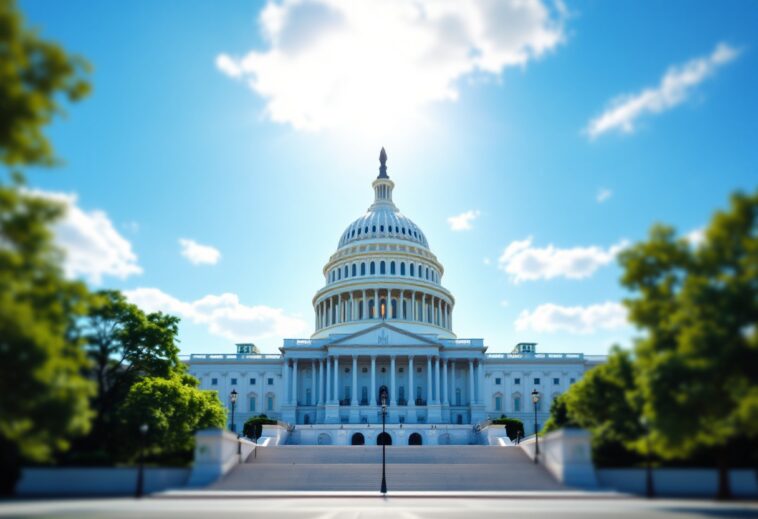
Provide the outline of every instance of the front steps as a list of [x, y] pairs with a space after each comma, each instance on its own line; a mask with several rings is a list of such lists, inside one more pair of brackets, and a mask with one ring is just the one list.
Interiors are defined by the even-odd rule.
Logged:
[[[449, 445], [445, 446], [388, 446], [386, 450], [387, 460], [387, 483], [389, 491], [558, 491], [567, 489], [539, 465], [534, 465], [519, 447]], [[336, 491], [378, 491], [381, 480], [381, 446], [278, 446], [274, 447], [259, 447], [255, 456], [251, 456], [246, 463], [237, 466], [222, 479], [208, 488], [214, 490]]]

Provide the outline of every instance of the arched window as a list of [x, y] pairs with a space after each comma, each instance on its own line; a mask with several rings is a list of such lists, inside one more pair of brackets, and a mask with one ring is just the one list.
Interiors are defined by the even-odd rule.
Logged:
[[429, 280], [430, 276], [430, 272], [428, 267], [426, 267], [426, 280]]
[[252, 393], [249, 397], [249, 412], [256, 412], [256, 395]]
[[358, 228], [357, 233], [359, 235], [359, 237], [362, 231], [362, 229], [360, 228]]
[[395, 261], [391, 261], [390, 264], [390, 274], [393, 275], [396, 273]]
[[406, 229], [404, 227], [401, 230], [401, 232], [404, 236], [406, 233]]
[[351, 268], [352, 277], [355, 277], [357, 269], [356, 264], [352, 264], [352, 270]]
[[348, 266], [346, 265], [345, 264], [344, 269], [343, 277], [346, 278], [348, 277]]
[[380, 274], [382, 274], [382, 275], [386, 273], [386, 265], [385, 261], [381, 261], [380, 264]]
[[267, 410], [270, 411], [274, 411], [275, 403], [275, 398], [273, 394], [268, 394], [267, 397]]
[[405, 264], [406, 263], [402, 262], [400, 264], [400, 275], [405, 276]]
[[397, 319], [397, 301], [398, 300], [394, 299], [391, 302], [391, 318], [393, 319]]
[[384, 230], [384, 225], [380, 225], [380, 232], [382, 232], [383, 234]]
[[360, 275], [363, 276], [367, 275], [366, 274], [366, 265], [365, 263], [361, 263], [360, 271]]
[[372, 232], [375, 233], [376, 231], [376, 225], [373, 225], [372, 228]]
[[375, 302], [373, 298], [369, 300], [368, 305], [369, 319], [371, 319], [375, 318]]
[[364, 229], [364, 233], [367, 234], [368, 234], [369, 230], [369, 228], [367, 225]]
[[341, 279], [341, 273], [340, 269], [338, 269], [336, 270], [337, 276], [337, 280]]
[[494, 396], [494, 410], [498, 412], [502, 411], [502, 394], [497, 392]]
[[461, 390], [460, 388], [456, 388], [455, 393], [455, 402], [456, 406], [461, 406], [462, 404], [462, 399]]
[[381, 318], [385, 318], [387, 314], [388, 309], [387, 308], [387, 303], [386, 299], [382, 298], [381, 300], [380, 298], [379, 317]]
[[370, 275], [375, 275], [376, 271], [375, 266], [375, 262], [372, 261], [370, 264]]
[[414, 264], [410, 264], [410, 268], [409, 275], [411, 276], [415, 276], [415, 266]]
[[418, 276], [419, 278], [423, 278], [423, 267], [424, 266], [420, 265], [418, 267]]
[[513, 411], [516, 412], [521, 412], [521, 397], [519, 393], [517, 393], [513, 395]]

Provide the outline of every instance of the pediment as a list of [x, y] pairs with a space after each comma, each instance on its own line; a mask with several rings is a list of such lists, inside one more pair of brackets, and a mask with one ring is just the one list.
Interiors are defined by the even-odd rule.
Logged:
[[428, 338], [399, 328], [385, 323], [381, 323], [376, 325], [352, 334], [340, 338], [331, 343], [333, 345], [348, 346], [438, 346], [438, 343]]

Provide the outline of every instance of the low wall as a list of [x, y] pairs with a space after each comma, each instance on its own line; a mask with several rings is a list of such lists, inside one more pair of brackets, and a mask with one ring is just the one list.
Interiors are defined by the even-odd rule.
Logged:
[[[670, 468], [658, 468], [653, 470], [653, 479], [655, 494], [659, 496], [676, 497], [697, 497], [715, 496], [718, 488], [718, 471], [714, 469], [706, 469], [688, 468], [684, 469]], [[624, 492], [642, 495], [646, 493], [646, 473], [644, 468], [626, 468], [622, 469], [597, 469], [597, 476], [600, 484], [604, 487]], [[736, 497], [751, 498], [758, 498], [758, 482], [756, 471], [748, 469], [730, 470], [730, 480], [732, 492]]]
[[269, 446], [283, 445], [287, 443], [290, 435], [290, 433], [287, 426], [280, 424], [264, 424], [262, 427], [261, 437], [257, 440], [259, 444]]
[[[134, 467], [122, 468], [85, 468], [51, 467], [49, 468], [27, 468], [23, 469], [21, 478], [16, 487], [16, 495], [23, 496], [112, 496], [135, 495], [138, 469]], [[189, 479], [191, 468], [151, 468], [144, 470], [144, 492], [149, 493], [184, 487]]]
[[[598, 487], [598, 481], [591, 457], [590, 438], [590, 432], [580, 429], [562, 429], [547, 434], [539, 438], [539, 461], [559, 481], [568, 486], [592, 489]], [[529, 458], [534, 460], [537, 442], [534, 435], [521, 441], [519, 445]]]
[[[287, 443], [291, 445], [352, 445], [353, 435], [360, 434], [365, 445], [377, 445], [378, 436], [382, 431], [382, 424], [310, 424], [308, 425], [297, 425], [290, 435]], [[393, 446], [408, 446], [412, 435], [417, 433], [421, 438], [421, 445], [465, 445], [481, 443], [487, 440], [480, 440], [470, 425], [440, 424], [387, 424], [384, 431], [389, 435]]]
[[195, 487], [208, 485], [222, 477], [236, 465], [245, 461], [256, 448], [256, 444], [245, 438], [239, 438], [234, 434], [228, 431], [219, 429], [206, 429], [197, 432], [195, 436], [195, 447], [194, 462], [187, 486]]
[[479, 435], [480, 443], [487, 445], [495, 445], [502, 446], [511, 445], [512, 441], [508, 438], [506, 427], [501, 424], [490, 424], [481, 428]]

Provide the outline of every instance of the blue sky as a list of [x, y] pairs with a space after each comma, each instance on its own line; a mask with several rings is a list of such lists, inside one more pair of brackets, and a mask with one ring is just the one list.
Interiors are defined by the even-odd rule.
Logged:
[[[453, 324], [459, 337], [484, 337], [491, 351], [509, 351], [517, 341], [539, 341], [541, 351], [605, 353], [613, 341], [628, 345], [635, 331], [624, 323], [615, 254], [625, 243], [643, 239], [653, 222], [669, 222], [686, 234], [701, 228], [735, 189], [756, 189], [758, 117], [758, 8], [750, 2], [538, 2], [520, 11], [505, 3], [486, 13], [481, 2], [440, 4], [418, 1], [413, 12], [405, 3], [273, 2], [58, 2], [37, 0], [20, 4], [31, 25], [93, 63], [93, 95], [55, 123], [50, 133], [65, 166], [29, 172], [30, 183], [39, 191], [68, 200], [71, 218], [59, 228], [59, 241], [70, 253], [69, 271], [96, 286], [120, 288], [144, 306], [180, 314], [183, 353], [232, 351], [235, 340], [249, 339], [273, 353], [284, 338], [312, 333], [311, 295], [323, 284], [322, 269], [345, 227], [369, 207], [380, 147], [386, 146], [397, 206], [424, 230], [432, 249], [447, 269], [442, 283], [457, 297]], [[449, 219], [467, 213], [475, 217], [458, 219], [458, 231]]]

